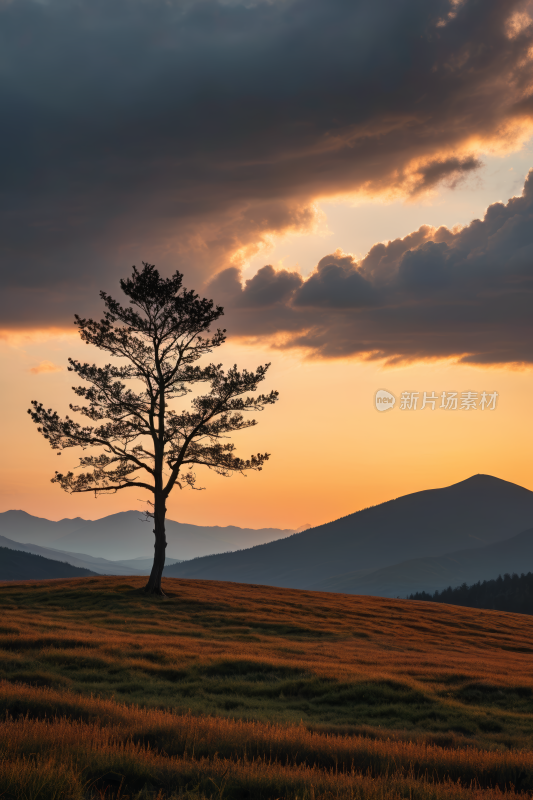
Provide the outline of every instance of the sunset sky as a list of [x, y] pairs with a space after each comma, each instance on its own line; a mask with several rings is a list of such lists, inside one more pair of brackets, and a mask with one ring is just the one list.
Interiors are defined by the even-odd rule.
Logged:
[[[259, 416], [259, 426], [234, 437], [241, 455], [268, 451], [273, 455], [262, 473], [228, 479], [197, 471], [200, 492], [174, 490], [167, 516], [187, 523], [289, 528], [318, 524], [409, 492], [449, 485], [482, 471], [533, 489], [531, 468], [533, 387], [533, 76], [533, 3], [497, 0], [195, 0], [0, 0], [0, 90], [4, 120], [2, 159], [0, 346], [2, 383], [0, 511], [16, 508], [53, 519], [80, 516], [92, 518], [144, 505], [141, 489], [104, 497], [66, 494], [49, 482], [55, 469], [76, 466], [75, 450], [58, 457], [38, 434], [26, 412], [32, 398], [65, 414], [73, 398], [67, 357], [105, 363], [104, 356], [82, 344], [72, 323], [74, 313], [99, 315], [101, 288], [120, 298], [118, 281], [143, 261], [154, 263], [165, 276], [179, 268], [188, 286], [224, 305], [229, 340], [213, 359], [249, 368], [272, 362], [265, 388], [280, 390], [280, 402]], [[496, 410], [401, 410], [401, 392], [428, 392], [498, 392]], [[375, 410], [374, 395], [379, 388], [395, 394], [398, 403], [384, 414]]]

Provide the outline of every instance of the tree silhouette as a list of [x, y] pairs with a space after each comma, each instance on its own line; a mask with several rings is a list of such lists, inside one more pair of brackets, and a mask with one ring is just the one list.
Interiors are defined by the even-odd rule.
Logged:
[[[258, 367], [255, 372], [239, 371], [235, 365], [225, 373], [220, 365], [201, 366], [195, 363], [225, 342], [225, 329], [210, 335], [210, 328], [223, 314], [223, 308], [182, 287], [183, 277], [177, 270], [171, 278], [162, 278], [154, 266], [143, 262], [142, 271], [133, 266], [132, 277], [119, 282], [130, 302], [125, 308], [104, 292], [99, 293], [107, 308], [100, 322], [74, 316], [82, 341], [94, 345], [114, 357], [114, 362], [101, 367], [69, 359], [69, 368], [89, 385], [72, 387], [75, 394], [85, 401], [84, 405], [70, 405], [70, 410], [86, 418], [83, 424], [32, 401], [29, 413], [54, 450], [76, 447], [101, 449], [101, 453], [80, 457], [80, 474], [56, 472], [53, 481], [69, 492], [114, 492], [135, 487], [150, 491], [155, 540], [154, 564], [144, 591], [162, 595], [161, 579], [165, 561], [166, 538], [165, 531], [166, 500], [175, 485], [195, 488], [194, 465], [202, 465], [224, 476], [247, 470], [260, 470], [270, 454], [256, 454], [245, 461], [234, 454], [234, 444], [225, 440], [233, 433], [256, 425], [256, 419], [246, 419], [243, 412], [263, 409], [277, 400], [277, 391], [254, 397], [249, 395], [264, 380], [269, 364]], [[209, 391], [192, 398], [190, 411], [170, 407], [203, 384], [209, 384]], [[120, 366], [117, 359], [125, 359], [127, 364]]]

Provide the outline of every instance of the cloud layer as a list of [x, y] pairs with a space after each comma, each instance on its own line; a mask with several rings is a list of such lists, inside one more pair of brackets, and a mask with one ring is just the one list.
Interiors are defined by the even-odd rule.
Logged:
[[424, 226], [403, 239], [375, 245], [361, 262], [339, 251], [322, 258], [313, 273], [305, 280], [297, 273], [265, 267], [243, 285], [238, 268], [229, 268], [220, 273], [210, 285], [211, 292], [231, 309], [231, 331], [246, 337], [267, 337], [279, 347], [300, 349], [312, 357], [324, 358], [353, 357], [383, 359], [390, 363], [423, 359], [454, 358], [461, 362], [481, 365], [519, 363], [533, 364], [533, 169], [527, 178], [522, 196], [489, 206], [483, 220], [475, 220], [461, 230]]
[[[477, 168], [481, 140], [508, 146], [533, 117], [533, 30], [523, 0], [376, 0], [251, 0], [78, 0], [9, 0], [0, 4], [0, 100], [3, 112], [0, 197], [0, 314], [3, 327], [68, 324], [74, 312], [91, 312], [99, 288], [111, 289], [132, 263], [148, 259], [166, 271], [180, 266], [194, 286], [256, 247], [266, 233], [309, 228], [314, 221], [313, 199], [352, 191], [421, 193], [442, 180], [453, 184]], [[322, 312], [336, 308], [340, 294], [364, 315], [378, 314], [379, 292], [369, 264], [360, 276], [331, 258], [293, 300], [303, 315], [324, 289]], [[426, 261], [452, 245], [428, 238], [427, 244], [405, 259], [403, 285], [420, 287]], [[283, 298], [294, 289], [295, 277], [260, 275], [247, 291], [247, 303], [271, 290]], [[301, 343], [325, 354], [336, 346], [319, 342], [317, 331]], [[438, 280], [446, 293], [448, 274], [444, 266], [427, 280], [426, 294]]]
[[46, 360], [41, 362], [36, 366], [30, 368], [29, 372], [33, 374], [53, 373], [55, 372], [62, 371], [62, 367], [56, 365], [52, 362]]

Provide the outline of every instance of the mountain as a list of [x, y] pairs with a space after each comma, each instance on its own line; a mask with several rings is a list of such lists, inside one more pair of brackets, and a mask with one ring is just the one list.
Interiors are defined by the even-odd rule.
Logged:
[[46, 545], [52, 541], [75, 530], [86, 521], [79, 517], [72, 519], [63, 519], [59, 521], [51, 521], [47, 519], [33, 516], [22, 510], [10, 510], [0, 514], [0, 534], [14, 541], [22, 542], [30, 544]]
[[410, 494], [278, 541], [238, 552], [209, 556], [167, 568], [164, 574], [170, 577], [202, 578], [297, 588], [324, 587], [326, 580], [351, 573], [361, 580], [370, 573], [413, 559], [430, 558], [463, 549], [476, 549], [512, 537], [533, 525], [533, 492], [512, 483], [487, 475], [477, 475], [452, 486]]
[[[79, 518], [55, 522], [32, 516], [22, 511], [9, 511], [0, 514], [0, 534], [13, 541], [38, 545], [64, 552], [103, 558], [114, 561], [129, 560], [139, 557], [145, 559], [153, 558], [153, 522], [142, 519], [140, 512], [134, 510], [115, 514], [93, 521]], [[221, 553], [268, 542], [291, 535], [294, 531], [268, 528], [258, 530], [235, 527], [199, 526], [167, 520], [167, 557], [171, 560], [184, 560], [215, 553]]]
[[[150, 574], [153, 564], [153, 556], [146, 559], [142, 557], [133, 559], [114, 562], [108, 562], [111, 564], [119, 565], [130, 570], [131, 575], [134, 571], [146, 575]], [[167, 566], [171, 566], [176, 563], [181, 563], [179, 560], [166, 558], [165, 563]], [[112, 573], [116, 575], [120, 573]], [[111, 572], [106, 574], [112, 574]]]
[[47, 559], [41, 556], [0, 547], [0, 581], [33, 580], [41, 580], [59, 578], [82, 577], [96, 576], [96, 573], [86, 569], [81, 569], [68, 564]]
[[440, 556], [408, 560], [376, 571], [338, 575], [319, 582], [312, 586], [314, 590], [378, 596], [404, 597], [410, 593], [434, 591], [497, 578], [501, 574], [514, 574], [533, 569], [533, 527], [508, 539], [478, 548], [461, 550]]
[[[73, 566], [91, 570], [100, 575], [146, 575], [150, 573], [154, 558], [142, 558], [120, 561], [113, 561], [84, 554], [76, 554], [35, 545], [16, 542], [10, 540], [0, 535], [0, 547], [39, 555], [51, 560], [65, 562]], [[171, 565], [178, 562], [169, 558], [166, 564]]]
[[73, 566], [91, 570], [98, 574], [107, 575], [142, 575], [147, 573], [143, 561], [135, 565], [124, 562], [115, 562], [101, 558], [90, 556], [86, 554], [75, 554], [43, 547], [39, 545], [22, 543], [13, 541], [0, 535], [0, 547], [42, 556], [53, 561], [65, 562]]

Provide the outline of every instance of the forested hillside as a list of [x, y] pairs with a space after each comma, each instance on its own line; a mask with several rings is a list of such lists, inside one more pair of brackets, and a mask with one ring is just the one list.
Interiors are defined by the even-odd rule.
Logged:
[[448, 587], [447, 589], [430, 594], [425, 592], [418, 592], [409, 596], [410, 600], [430, 601], [474, 608], [486, 609], [527, 614], [533, 614], [533, 573], [529, 572], [525, 574], [506, 574], [495, 579], [476, 583], [470, 586], [464, 584], [455, 588]]
[[44, 580], [60, 578], [76, 578], [93, 576], [97, 574], [89, 569], [76, 567], [66, 563], [48, 559], [41, 556], [25, 552], [16, 551], [0, 546], [0, 581], [35, 580]]

